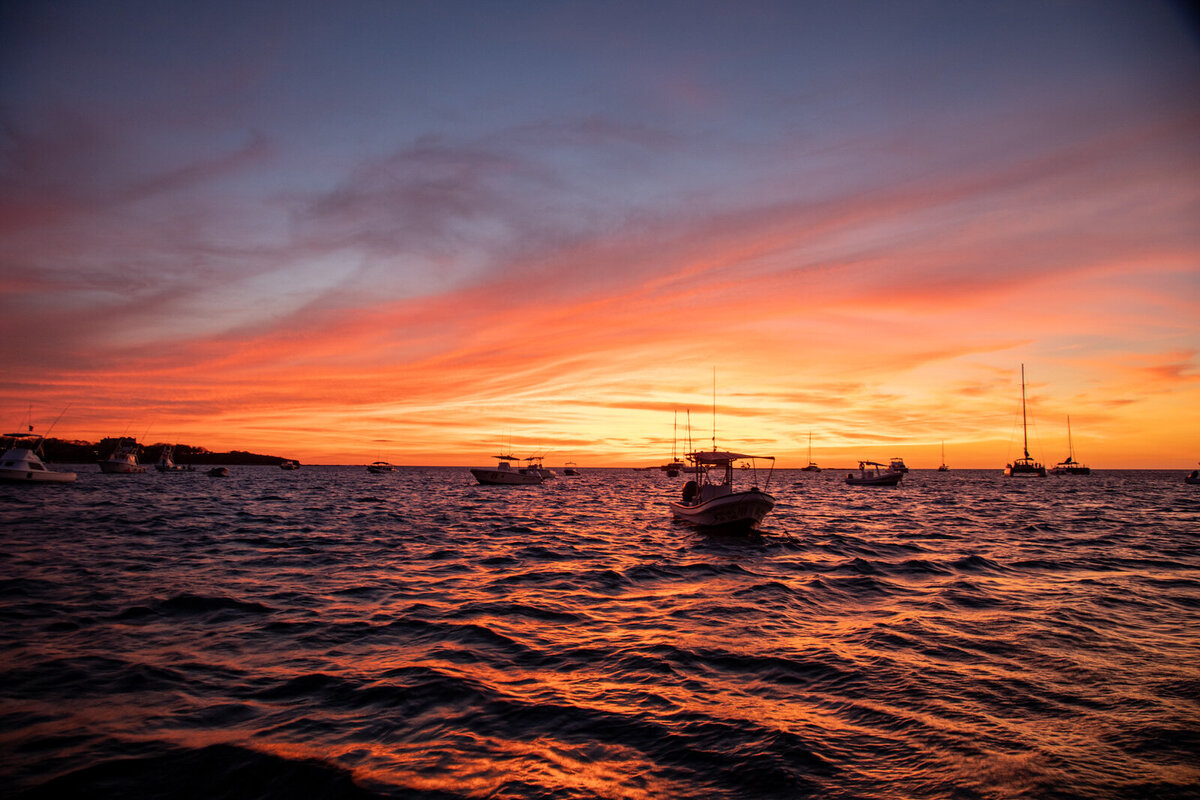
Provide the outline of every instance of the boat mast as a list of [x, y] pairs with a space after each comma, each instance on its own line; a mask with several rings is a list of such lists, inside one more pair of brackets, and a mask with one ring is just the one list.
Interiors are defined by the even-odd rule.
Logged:
[[713, 391], [712, 395], [713, 399], [712, 406], [713, 421], [712, 428], [713, 432], [712, 437], [712, 449], [715, 454], [716, 450], [716, 380], [715, 365], [713, 368]]
[[1027, 422], [1025, 402], [1025, 385], [1024, 366], [1022, 362], [1021, 369], [1022, 403], [1023, 427], [1023, 446], [1025, 459], [1029, 459], [1030, 455], [1028, 450], [1027, 433]]
[[1073, 442], [1071, 433], [1070, 420], [1069, 414], [1067, 418], [1068, 426], [1069, 456], [1068, 460], [1074, 463], [1073, 454]]

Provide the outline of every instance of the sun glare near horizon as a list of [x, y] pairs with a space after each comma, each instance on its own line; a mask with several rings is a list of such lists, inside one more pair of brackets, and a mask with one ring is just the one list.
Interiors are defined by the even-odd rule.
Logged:
[[719, 446], [776, 456], [784, 469], [814, 461], [832, 467], [902, 456], [911, 467], [950, 467], [999, 469], [1021, 451], [1020, 364], [1025, 364], [1031, 452], [1047, 464], [1067, 456], [1067, 416], [1076, 457], [1096, 468], [1195, 468], [1200, 442], [1200, 38], [1174, 3], [862, 4], [710, 3], [682, 17], [672, 4], [415, 4], [153, 5], [102, 2], [6, 7], [0, 29], [0, 293], [3, 352], [0, 421], [61, 437], [96, 441], [108, 435], [266, 453], [318, 464], [479, 465], [503, 449], [591, 466], [651, 466], [690, 446], [711, 446], [714, 419]]

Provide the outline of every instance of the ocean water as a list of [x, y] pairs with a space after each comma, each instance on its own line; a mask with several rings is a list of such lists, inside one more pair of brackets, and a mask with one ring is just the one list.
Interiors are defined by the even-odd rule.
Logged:
[[780, 501], [756, 537], [711, 537], [671, 521], [666, 506], [681, 484], [654, 471], [592, 470], [538, 487], [478, 487], [465, 469], [408, 469], [372, 476], [361, 467], [234, 468], [225, 480], [194, 474], [102, 475], [85, 466], [70, 487], [0, 486], [0, 795], [29, 798], [1193, 798], [1200, 797], [1200, 487], [1184, 485], [1180, 472], [1099, 472], [1091, 476], [1016, 480], [994, 471], [911, 472], [897, 489], [845, 487], [842, 472], [776, 472], [770, 489]]

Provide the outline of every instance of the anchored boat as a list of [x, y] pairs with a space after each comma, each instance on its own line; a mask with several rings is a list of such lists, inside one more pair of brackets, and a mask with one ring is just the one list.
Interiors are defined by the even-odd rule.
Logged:
[[[691, 453], [686, 456], [698, 469], [697, 474], [700, 480], [690, 480], [684, 486], [681, 500], [669, 504], [674, 518], [704, 528], [748, 531], [756, 528], [775, 505], [775, 498], [765, 491], [769, 486], [775, 459], [771, 456], [756, 456], [715, 450]], [[734, 464], [744, 461], [754, 474], [750, 488], [742, 491], [734, 491]], [[756, 459], [770, 462], [763, 488], [758, 488]]]
[[498, 463], [495, 468], [471, 468], [470, 471], [480, 484], [487, 485], [540, 485], [544, 480], [540, 467], [539, 459], [533, 458], [523, 459], [530, 463], [525, 467], [514, 468], [510, 463], [518, 460], [514, 455], [497, 455]]
[[27, 483], [66, 483], [75, 482], [77, 475], [72, 472], [61, 472], [49, 469], [41, 459], [40, 454], [43, 437], [32, 433], [32, 425], [30, 433], [5, 434], [3, 438], [13, 440], [0, 458], [0, 481]]
[[99, 462], [101, 472], [112, 474], [138, 474], [146, 472], [146, 467], [138, 463], [136, 454], [139, 447], [133, 439], [121, 438], [111, 455], [103, 461]]
[[820, 472], [821, 468], [816, 463], [812, 461], [811, 444], [812, 437], [811, 432], [808, 435], [808, 462], [806, 466], [800, 469], [801, 471], [810, 472]]
[[164, 445], [158, 461], [155, 465], [155, 469], [160, 472], [189, 472], [194, 471], [194, 467], [187, 465], [182, 465], [176, 464], [173, 460], [173, 453], [174, 445]]
[[1023, 448], [1024, 456], [1015, 460], [1005, 468], [1004, 475], [1018, 477], [1047, 477], [1047, 470], [1043, 465], [1032, 458], [1028, 450], [1026, 405], [1025, 400], [1025, 384], [1024, 367], [1022, 363], [1021, 368], [1022, 402], [1023, 439]]
[[1052, 474], [1059, 475], [1090, 475], [1090, 467], [1079, 463], [1074, 458], [1073, 443], [1071, 434], [1070, 417], [1067, 416], [1068, 432], [1069, 455], [1065, 460], [1055, 465], [1051, 470]]
[[879, 462], [867, 461], [859, 461], [859, 475], [848, 473], [845, 482], [849, 485], [878, 486], [895, 486], [900, 483], [905, 473], [890, 469], [890, 465], [885, 465]]

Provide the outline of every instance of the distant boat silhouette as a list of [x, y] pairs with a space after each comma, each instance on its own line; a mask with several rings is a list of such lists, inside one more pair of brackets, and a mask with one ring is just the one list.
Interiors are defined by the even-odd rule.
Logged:
[[496, 468], [471, 468], [470, 471], [480, 484], [487, 485], [539, 485], [543, 482], [544, 478], [540, 471], [534, 467], [535, 459], [524, 459], [531, 464], [527, 467], [514, 469], [510, 463], [518, 460], [515, 456], [502, 454], [497, 456], [498, 462]]
[[800, 471], [813, 472], [820, 472], [821, 468], [816, 463], [812, 461], [811, 454], [811, 440], [812, 436], [810, 431], [808, 435], [808, 461], [807, 466], [803, 467]]
[[194, 471], [194, 467], [187, 465], [179, 465], [174, 462], [172, 457], [173, 453], [174, 445], [167, 444], [163, 446], [158, 462], [155, 465], [155, 469], [160, 472], [187, 472]]
[[1022, 363], [1021, 369], [1023, 436], [1023, 447], [1024, 457], [1016, 459], [1012, 464], [1006, 465], [1004, 473], [1007, 476], [1046, 477], [1048, 473], [1043, 465], [1032, 458], [1028, 450], [1027, 431], [1027, 422], [1025, 400], [1025, 384], [1024, 367]]
[[944, 449], [944, 439], [941, 444], [941, 463], [937, 471], [942, 472], [946, 472], [950, 469], [945, 462]]
[[1074, 460], [1073, 442], [1071, 437], [1070, 417], [1067, 416], [1068, 432], [1069, 455], [1065, 460], [1055, 465], [1050, 471], [1056, 475], [1090, 475], [1091, 469], [1087, 466], [1081, 464]]
[[848, 473], [845, 482], [849, 485], [876, 486], [895, 486], [900, 483], [905, 473], [889, 469], [884, 470], [885, 465], [879, 462], [867, 461], [859, 461], [859, 475]]
[[112, 474], [138, 474], [146, 472], [146, 467], [138, 463], [136, 453], [138, 447], [133, 439], [121, 438], [118, 442], [110, 456], [99, 463], [101, 472]]

